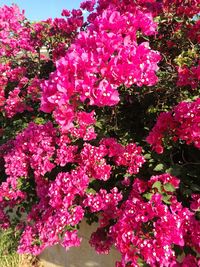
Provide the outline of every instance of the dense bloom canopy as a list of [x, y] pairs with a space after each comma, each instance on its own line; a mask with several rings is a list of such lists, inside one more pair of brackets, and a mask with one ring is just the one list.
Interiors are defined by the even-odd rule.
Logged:
[[[171, 267], [200, 266], [200, 224], [199, 220], [200, 204], [199, 172], [200, 126], [200, 97], [199, 20], [195, 17], [200, 11], [199, 1], [113, 0], [88, 0], [80, 4], [80, 9], [63, 10], [62, 17], [34, 23], [29, 22], [16, 5], [0, 7], [0, 118], [1, 122], [0, 135], [1, 139], [0, 148], [0, 224], [2, 228], [14, 227], [20, 234], [18, 252], [39, 255], [46, 247], [60, 244], [67, 249], [81, 244], [78, 230], [80, 222], [86, 219], [90, 223], [98, 220], [98, 228], [91, 236], [89, 243], [99, 253], [108, 254], [113, 245], [121, 254], [121, 261], [116, 263], [116, 267], [158, 266]], [[150, 144], [153, 150], [162, 156], [150, 151], [146, 141]], [[87, 12], [87, 20], [83, 16], [83, 11]], [[195, 170], [190, 166], [198, 166]]]

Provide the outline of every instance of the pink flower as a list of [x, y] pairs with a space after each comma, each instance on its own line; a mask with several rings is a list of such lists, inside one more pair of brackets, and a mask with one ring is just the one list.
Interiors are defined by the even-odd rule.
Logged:
[[78, 239], [77, 232], [79, 231], [75, 230], [72, 230], [74, 231], [66, 231], [63, 238], [62, 245], [64, 248], [69, 249], [71, 247], [75, 247], [73, 246], [77, 247], [80, 246], [81, 239], [79, 237]]

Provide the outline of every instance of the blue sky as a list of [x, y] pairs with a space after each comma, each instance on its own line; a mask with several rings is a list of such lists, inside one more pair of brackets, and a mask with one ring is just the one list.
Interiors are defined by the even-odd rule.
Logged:
[[63, 9], [67, 9], [71, 10], [74, 8], [78, 8], [82, 0], [0, 0], [0, 6], [5, 5], [10, 5], [13, 3], [17, 4], [20, 8], [25, 10], [25, 14], [27, 18], [33, 21], [42, 20], [46, 19], [50, 17], [52, 18], [56, 17], [60, 17], [61, 12]]

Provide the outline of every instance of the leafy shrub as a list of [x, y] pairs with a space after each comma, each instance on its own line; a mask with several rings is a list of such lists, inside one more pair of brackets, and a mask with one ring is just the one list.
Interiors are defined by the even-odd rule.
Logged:
[[[200, 143], [199, 82], [200, 78], [199, 51], [199, 15], [200, 8], [198, 0], [189, 1], [166, 1], [92, 0], [83, 2], [78, 10], [63, 10], [62, 14], [63, 18], [50, 19], [36, 23], [30, 23], [16, 6], [3, 6], [0, 11], [1, 38], [0, 51], [0, 68], [2, 75], [0, 79], [1, 139], [0, 154], [1, 158], [0, 215], [1, 227], [5, 229], [10, 226], [21, 232], [18, 252], [38, 255], [45, 248], [59, 243], [66, 248], [80, 245], [78, 234], [78, 226], [85, 216], [89, 224], [98, 220], [99, 226], [96, 232], [91, 235], [90, 243], [98, 253], [109, 253], [110, 247], [114, 244], [122, 256], [121, 262], [116, 263], [116, 267], [141, 266], [199, 266], [200, 240], [199, 214], [200, 208], [199, 188]], [[84, 22], [82, 12], [85, 8], [88, 12], [88, 19]], [[41, 51], [44, 46], [46, 50], [44, 55]]]

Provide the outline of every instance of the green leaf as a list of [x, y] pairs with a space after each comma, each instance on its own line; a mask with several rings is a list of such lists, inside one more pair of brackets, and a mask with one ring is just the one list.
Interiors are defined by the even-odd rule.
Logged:
[[157, 171], [158, 171], [158, 172], [163, 170], [164, 169], [164, 165], [161, 163], [157, 164], [159, 165], [155, 165], [157, 166], [152, 170]]
[[144, 155], [145, 159], [150, 159], [151, 158], [151, 154], [147, 153], [149, 154], [146, 154]]
[[172, 184], [170, 183], [166, 183], [164, 186], [165, 191], [172, 192], [174, 192], [176, 190]]
[[162, 192], [162, 185], [160, 181], [156, 181], [152, 186], [152, 188], [155, 188], [159, 191], [157, 192]]
[[137, 262], [140, 267], [149, 267], [149, 265], [145, 263], [145, 261], [143, 259], [139, 258], [138, 257]]
[[99, 128], [100, 129], [102, 129], [102, 123], [99, 121], [98, 120], [95, 124], [95, 126]]
[[23, 177], [19, 177], [21, 178], [18, 178], [17, 183], [17, 189], [21, 189], [22, 186], [24, 181]]
[[162, 201], [167, 204], [171, 204], [170, 197], [171, 199], [171, 195], [164, 194], [162, 198]]
[[153, 194], [148, 192], [144, 194], [143, 193], [143, 197], [144, 197], [148, 200], [150, 200]]
[[92, 188], [87, 188], [86, 191], [87, 194], [95, 194], [97, 192]]
[[183, 19], [178, 17], [174, 17], [174, 20], [178, 22], [182, 22], [183, 20]]
[[42, 117], [38, 117], [34, 119], [34, 121], [35, 123], [40, 125], [45, 123], [45, 121]]

